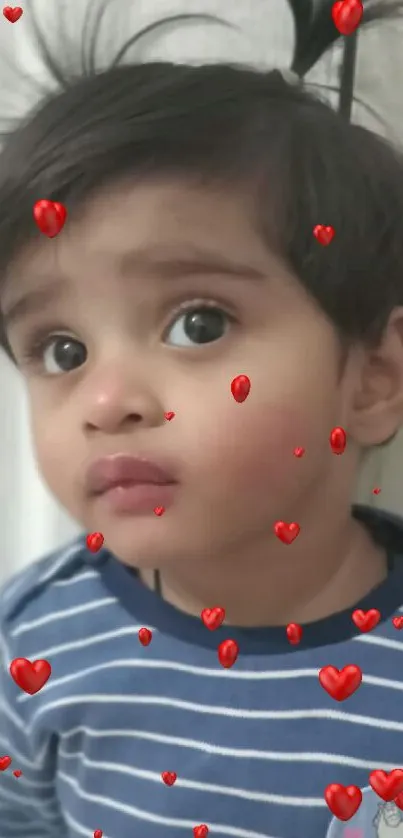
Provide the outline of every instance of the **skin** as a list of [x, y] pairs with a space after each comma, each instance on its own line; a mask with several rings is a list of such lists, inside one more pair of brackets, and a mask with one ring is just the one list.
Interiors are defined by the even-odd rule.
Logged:
[[[228, 622], [244, 625], [265, 625], [312, 621], [351, 606], [385, 578], [385, 556], [351, 515], [351, 503], [362, 449], [387, 440], [400, 426], [403, 409], [403, 311], [394, 311], [381, 345], [375, 349], [351, 348], [340, 376], [340, 347], [336, 330], [284, 264], [269, 252], [253, 226], [245, 197], [176, 181], [149, 181], [100, 192], [55, 239], [39, 238], [25, 248], [7, 276], [1, 300], [4, 314], [30, 290], [49, 286], [58, 296], [9, 325], [8, 337], [29, 392], [34, 442], [39, 468], [51, 491], [88, 532], [101, 531], [110, 550], [124, 563], [139, 568], [146, 584], [151, 584], [152, 568], [160, 568], [164, 597], [183, 610], [199, 615], [202, 607], [224, 604]], [[85, 493], [83, 484], [86, 468], [94, 459], [117, 452], [146, 457], [172, 470], [179, 481], [173, 504], [160, 519], [151, 512], [140, 515], [119, 515]], [[234, 319], [221, 339], [207, 345], [172, 346], [166, 335], [178, 321], [177, 305], [197, 306], [206, 302], [220, 307]], [[68, 373], [48, 374], [51, 349], [33, 360], [26, 357], [37, 331], [63, 333], [85, 343], [88, 353], [87, 363]], [[260, 280], [245, 274], [236, 278], [217, 273], [167, 270], [159, 264], [160, 257], [185, 256], [195, 245], [263, 273]], [[283, 545], [272, 532], [275, 520], [298, 521], [302, 532], [290, 546]], [[234, 402], [229, 384], [237, 374], [247, 374], [252, 382], [250, 397], [241, 405]], [[340, 424], [348, 433], [347, 451], [335, 457], [329, 446], [330, 430]], [[122, 254], [142, 248], [142, 260], [121, 265]], [[301, 460], [292, 455], [297, 445], [307, 449]], [[170, 423], [164, 419], [165, 410], [177, 413]], [[175, 333], [186, 339], [178, 324]]]

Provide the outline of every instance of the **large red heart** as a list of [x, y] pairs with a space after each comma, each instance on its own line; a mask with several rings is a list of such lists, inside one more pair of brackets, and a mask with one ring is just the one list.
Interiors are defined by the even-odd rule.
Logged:
[[60, 233], [65, 223], [67, 215], [67, 211], [65, 206], [59, 202], [52, 201], [43, 199], [36, 202], [33, 209], [34, 219], [40, 231], [51, 239]]
[[213, 608], [205, 608], [201, 613], [201, 617], [205, 627], [212, 631], [215, 630], [221, 626], [225, 618], [225, 609], [217, 606]]
[[355, 625], [363, 632], [368, 632], [375, 628], [381, 619], [381, 615], [379, 609], [371, 609], [367, 611], [364, 611], [360, 609], [356, 609], [352, 615], [352, 619]]
[[10, 765], [12, 761], [11, 757], [7, 755], [0, 757], [0, 771], [3, 771], [7, 769]]
[[334, 238], [335, 232], [334, 228], [330, 225], [326, 226], [326, 225], [319, 224], [314, 227], [313, 232], [314, 236], [320, 244], [324, 246], [328, 246]]
[[286, 628], [286, 634], [289, 641], [291, 645], [298, 645], [302, 638], [303, 630], [300, 624], [294, 623], [289, 623]]
[[357, 665], [348, 665], [339, 671], [338, 669], [332, 666], [325, 666], [319, 672], [319, 680], [321, 685], [328, 693], [331, 697], [338, 701], [342, 701], [348, 698], [357, 690], [361, 683], [362, 679], [362, 670]]
[[333, 4], [332, 11], [332, 16], [335, 26], [342, 35], [350, 35], [356, 30], [360, 23], [363, 15], [363, 5], [361, 0], [338, 0]]
[[274, 531], [276, 536], [284, 543], [288, 545], [292, 543], [297, 537], [300, 531], [300, 526], [295, 522], [288, 523], [283, 521], [277, 521], [274, 526]]
[[391, 802], [395, 800], [403, 790], [403, 769], [395, 769], [388, 773], [382, 770], [375, 770], [371, 772], [369, 779], [370, 784], [375, 793], [386, 802]]
[[17, 685], [25, 692], [32, 695], [40, 691], [43, 687], [49, 678], [51, 673], [51, 667], [48, 661], [44, 660], [39, 660], [32, 662], [24, 658], [17, 658], [12, 661], [10, 665], [10, 674]]
[[23, 9], [20, 7], [15, 7], [7, 6], [3, 8], [3, 15], [9, 22], [14, 23], [19, 20], [23, 13]]
[[225, 668], [231, 668], [236, 661], [239, 653], [239, 648], [237, 642], [231, 639], [222, 641], [219, 645], [218, 650], [218, 656], [220, 664]]
[[403, 629], [403, 616], [396, 616], [392, 618], [392, 622], [394, 626], [397, 630], [399, 630]]
[[350, 820], [357, 811], [362, 801], [362, 791], [357, 787], [352, 785], [346, 787], [339, 784], [329, 784], [325, 790], [325, 800], [330, 810], [334, 816], [343, 821]]
[[176, 781], [178, 775], [174, 772], [164, 771], [161, 775], [163, 782], [168, 786], [173, 786]]

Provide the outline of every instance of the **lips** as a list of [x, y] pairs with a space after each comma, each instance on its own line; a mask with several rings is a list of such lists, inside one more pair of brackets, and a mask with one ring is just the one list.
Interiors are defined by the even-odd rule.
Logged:
[[86, 474], [85, 485], [87, 493], [91, 495], [102, 495], [118, 487], [147, 486], [162, 486], [173, 485], [177, 482], [164, 468], [149, 460], [119, 454], [100, 459], [91, 464]]

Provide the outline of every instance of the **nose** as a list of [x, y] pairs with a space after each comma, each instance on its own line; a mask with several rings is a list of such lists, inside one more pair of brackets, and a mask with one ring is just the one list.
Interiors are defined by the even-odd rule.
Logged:
[[106, 434], [112, 434], [128, 431], [135, 426], [154, 427], [164, 422], [164, 409], [156, 393], [156, 389], [147, 379], [144, 372], [137, 374], [131, 369], [123, 369], [120, 365], [111, 363], [93, 371], [92, 377], [87, 377], [85, 384], [83, 416], [86, 434], [100, 431]]

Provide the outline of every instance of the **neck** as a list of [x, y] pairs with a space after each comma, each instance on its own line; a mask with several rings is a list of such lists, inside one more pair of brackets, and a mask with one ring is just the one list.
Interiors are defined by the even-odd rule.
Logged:
[[[222, 606], [226, 609], [226, 623], [245, 627], [285, 625], [289, 622], [310, 623], [351, 607], [383, 581], [387, 573], [385, 552], [375, 545], [365, 527], [346, 514], [344, 519], [320, 530], [301, 527], [301, 533], [294, 543], [287, 546], [266, 537], [263, 543], [243, 545], [218, 559], [194, 561], [185, 565], [164, 569], [160, 573], [162, 597], [183, 612], [198, 616], [204, 607]], [[143, 581], [150, 587], [154, 587], [154, 573], [147, 570], [142, 572]]]

